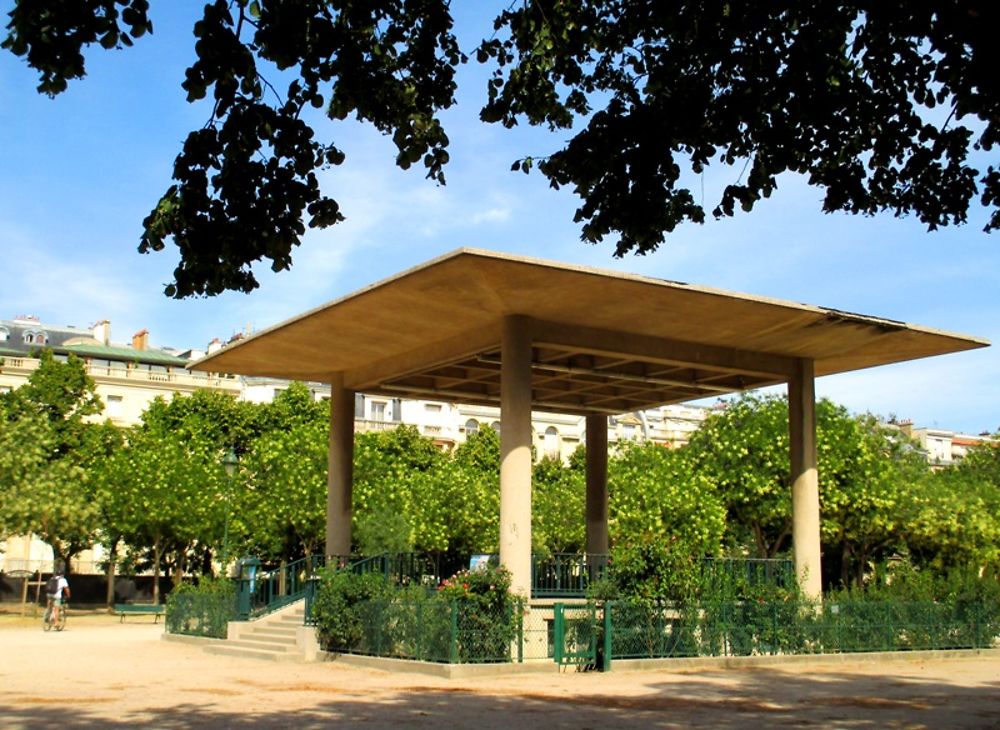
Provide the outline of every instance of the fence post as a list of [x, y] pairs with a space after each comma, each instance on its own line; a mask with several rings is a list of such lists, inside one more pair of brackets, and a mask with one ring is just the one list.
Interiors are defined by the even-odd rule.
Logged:
[[422, 644], [424, 637], [423, 606], [423, 601], [416, 602], [416, 636], [415, 659], [420, 660], [426, 660]]
[[449, 657], [452, 664], [458, 663], [458, 607], [457, 602], [453, 600], [451, 603], [451, 617], [450, 646]]
[[771, 601], [772, 623], [772, 642], [770, 654], [775, 655], [780, 653], [778, 649], [779, 647], [778, 621], [777, 616], [777, 604], [773, 597]]
[[608, 601], [603, 604], [603, 623], [604, 627], [603, 638], [603, 663], [601, 670], [606, 672], [611, 670], [612, 660], [612, 611], [613, 601]]
[[517, 663], [523, 663], [524, 633], [524, 619], [526, 607], [516, 602], [511, 609], [517, 612]]
[[554, 637], [553, 656], [556, 663], [561, 665], [563, 658], [563, 651], [565, 638], [563, 610], [565, 606], [561, 603], [555, 603], [553, 606], [553, 629]]

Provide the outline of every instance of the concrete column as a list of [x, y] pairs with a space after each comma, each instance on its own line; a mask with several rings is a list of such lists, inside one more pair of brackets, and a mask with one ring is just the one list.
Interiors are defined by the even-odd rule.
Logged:
[[531, 340], [526, 318], [514, 315], [506, 317], [503, 322], [501, 345], [501, 449], [500, 480], [500, 561], [512, 574], [512, 590], [530, 599], [531, 577], [531, 372]]
[[810, 360], [800, 360], [796, 373], [788, 382], [790, 451], [793, 523], [793, 544], [795, 568], [800, 587], [806, 596], [820, 601], [822, 595], [821, 567], [820, 556], [820, 516], [817, 462], [814, 363]]
[[351, 550], [353, 471], [354, 419], [355, 401], [354, 392], [343, 387], [343, 377], [338, 374], [331, 383], [327, 513], [326, 538], [326, 555], [349, 555]]
[[586, 552], [591, 553], [607, 554], [609, 550], [608, 523], [608, 497], [607, 478], [608, 456], [608, 436], [607, 415], [588, 415], [586, 419]]

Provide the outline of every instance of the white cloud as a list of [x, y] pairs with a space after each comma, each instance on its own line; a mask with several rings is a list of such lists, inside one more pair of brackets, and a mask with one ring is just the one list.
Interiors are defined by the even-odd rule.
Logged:
[[509, 208], [501, 207], [493, 207], [472, 214], [469, 220], [474, 225], [478, 225], [484, 223], [488, 223], [505, 222], [510, 218], [511, 212]]

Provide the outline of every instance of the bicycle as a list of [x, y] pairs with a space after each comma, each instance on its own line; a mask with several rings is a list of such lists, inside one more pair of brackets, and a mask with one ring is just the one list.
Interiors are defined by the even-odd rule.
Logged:
[[63, 601], [59, 608], [58, 619], [53, 618], [53, 613], [54, 603], [50, 598], [43, 616], [43, 630], [48, 633], [53, 627], [57, 631], [61, 631], [65, 628], [68, 609], [68, 603]]

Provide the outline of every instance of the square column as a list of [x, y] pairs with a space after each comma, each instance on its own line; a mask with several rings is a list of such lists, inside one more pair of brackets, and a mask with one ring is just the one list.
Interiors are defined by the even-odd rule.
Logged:
[[607, 478], [608, 456], [608, 434], [607, 415], [588, 415], [586, 419], [586, 553], [606, 554], [609, 550], [608, 521], [608, 495]]
[[326, 530], [326, 556], [348, 556], [351, 551], [354, 425], [355, 393], [344, 387], [342, 374], [337, 374], [331, 383], [328, 471], [327, 519]]
[[500, 561], [512, 574], [512, 591], [530, 599], [531, 581], [531, 480], [532, 462], [531, 453], [532, 437], [531, 414], [531, 338], [527, 320], [524, 316], [511, 315], [504, 318], [501, 339], [501, 404], [500, 503]]
[[806, 597], [819, 601], [822, 597], [820, 530], [820, 514], [817, 461], [814, 365], [812, 360], [803, 359], [798, 361], [795, 373], [788, 384], [790, 452], [793, 523], [793, 545], [795, 569], [800, 588]]

